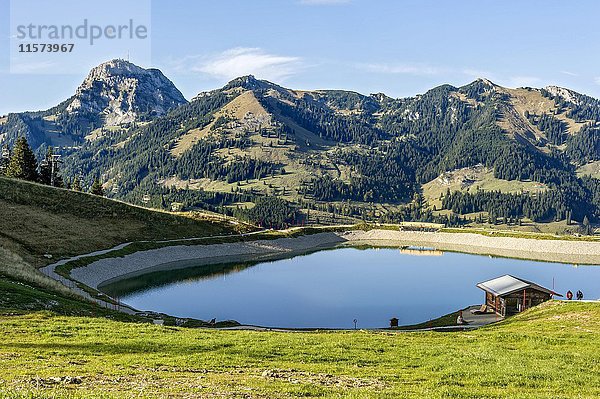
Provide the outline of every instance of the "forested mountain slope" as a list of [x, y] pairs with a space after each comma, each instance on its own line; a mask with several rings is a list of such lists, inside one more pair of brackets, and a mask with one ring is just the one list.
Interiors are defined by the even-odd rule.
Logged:
[[[459, 222], [453, 215], [478, 212], [490, 216], [490, 220], [528, 218], [536, 221], [597, 219], [599, 215], [600, 193], [596, 179], [587, 175], [588, 164], [600, 160], [600, 101], [559, 87], [506, 89], [482, 78], [462, 87], [443, 85], [415, 97], [394, 99], [382, 94], [365, 95], [341, 90], [302, 91], [289, 89], [249, 76], [236, 78], [220, 89], [201, 93], [190, 102], [171, 109], [168, 113], [119, 129], [107, 129], [74, 147], [62, 147], [61, 152], [65, 155], [64, 172], [67, 177], [79, 175], [88, 183], [99, 176], [110, 196], [166, 209], [176, 202], [187, 208], [201, 207], [236, 214], [261, 197], [280, 197], [301, 209], [306, 220], [317, 215], [343, 215], [352, 219], [403, 220], [414, 219]], [[452, 198], [444, 191], [444, 173], [478, 167], [487, 168], [486, 178], [502, 192], [480, 190], [468, 193], [464, 190]], [[423, 185], [436, 181], [443, 193], [435, 201], [423, 196]], [[294, 217], [289, 223], [299, 223], [301, 218]], [[454, 212], [441, 212], [440, 205]]]

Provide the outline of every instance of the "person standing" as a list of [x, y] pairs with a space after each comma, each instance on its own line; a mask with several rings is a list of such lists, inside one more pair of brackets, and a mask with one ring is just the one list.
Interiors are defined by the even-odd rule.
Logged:
[[456, 323], [459, 325], [461, 325], [466, 324], [464, 318], [463, 319], [463, 314], [462, 310], [460, 311], [459, 311]]
[[580, 290], [578, 290], [576, 294], [577, 300], [582, 300], [583, 298], [583, 292]]
[[566, 293], [566, 297], [568, 300], [572, 300], [573, 296], [572, 290], [571, 292], [570, 290]]

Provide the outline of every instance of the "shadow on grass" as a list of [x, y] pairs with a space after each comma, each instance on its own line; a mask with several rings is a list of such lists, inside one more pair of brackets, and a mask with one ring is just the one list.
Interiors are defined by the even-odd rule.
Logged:
[[[56, 342], [40, 343], [19, 343], [11, 342], [0, 344], [0, 348], [7, 351], [30, 352], [40, 355], [50, 352], [53, 356], [62, 353], [66, 355], [78, 354], [79, 355], [122, 355], [126, 354], [143, 355], [158, 355], [171, 357], [176, 356], [189, 356], [194, 354], [213, 353], [222, 353], [223, 350], [236, 347], [235, 344], [226, 342], [203, 345], [178, 344], [170, 345], [146, 342], [133, 342], [129, 343], [125, 342], [117, 344], [105, 343], [70, 343], [66, 342], [60, 343]], [[239, 348], [241, 354], [244, 348]]]

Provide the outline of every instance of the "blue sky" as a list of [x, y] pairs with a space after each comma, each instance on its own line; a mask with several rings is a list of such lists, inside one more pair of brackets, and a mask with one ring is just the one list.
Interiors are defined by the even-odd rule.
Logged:
[[[568, 2], [547, 0], [512, 1], [459, 0], [449, 1], [414, 0], [252, 0], [195, 1], [173, 0], [151, 0], [151, 62], [144, 61], [141, 66], [159, 68], [173, 81], [188, 99], [200, 91], [219, 87], [235, 76], [251, 73], [291, 88], [306, 89], [346, 89], [366, 93], [383, 92], [394, 97], [413, 95], [443, 83], [461, 85], [484, 76], [507, 87], [561, 85], [600, 98], [599, 38], [600, 28], [597, 19], [600, 12], [600, 3], [593, 1]], [[0, 113], [48, 108], [69, 97], [88, 73], [88, 69], [108, 58], [126, 57], [122, 49], [109, 56], [89, 56], [76, 60], [83, 66], [80, 72], [69, 74], [10, 74], [9, 69], [10, 32], [9, 0], [0, 0]]]

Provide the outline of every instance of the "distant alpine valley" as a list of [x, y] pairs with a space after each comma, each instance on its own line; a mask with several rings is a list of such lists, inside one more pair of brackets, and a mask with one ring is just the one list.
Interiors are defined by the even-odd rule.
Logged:
[[556, 87], [508, 89], [481, 78], [460, 88], [445, 84], [413, 97], [393, 99], [381, 93], [369, 95], [340, 90], [295, 91], [251, 76], [239, 77], [217, 90], [202, 92], [188, 102], [177, 88], [159, 70], [142, 68], [123, 60], [111, 60], [93, 69], [72, 97], [46, 111], [15, 113], [0, 118], [0, 143], [4, 148], [4, 174], [19, 138], [24, 138], [40, 164], [48, 165], [48, 154], [61, 156], [46, 183], [86, 189], [96, 182], [96, 189], [107, 196], [143, 206], [176, 211], [200, 209], [216, 211], [266, 227], [374, 222], [431, 222], [449, 226], [490, 225], [520, 230], [584, 234], [592, 234], [600, 215], [600, 101], [565, 88]]

